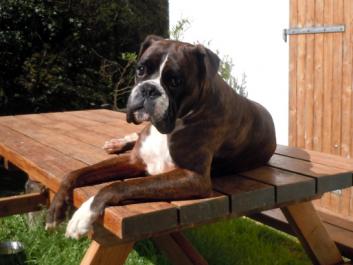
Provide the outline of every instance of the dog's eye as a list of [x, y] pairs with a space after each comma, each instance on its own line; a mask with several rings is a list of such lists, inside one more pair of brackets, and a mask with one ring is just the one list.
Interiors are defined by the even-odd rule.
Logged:
[[182, 78], [176, 77], [171, 77], [169, 81], [170, 85], [171, 86], [175, 88], [180, 86], [182, 82], [181, 79]]
[[137, 76], [141, 77], [144, 76], [145, 72], [145, 66], [143, 65], [141, 65], [137, 67], [136, 72]]

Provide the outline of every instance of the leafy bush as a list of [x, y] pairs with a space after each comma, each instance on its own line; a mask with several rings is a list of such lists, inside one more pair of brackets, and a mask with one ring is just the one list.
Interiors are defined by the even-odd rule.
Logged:
[[[132, 76], [133, 62], [128, 55], [137, 52], [140, 43], [146, 35], [152, 33], [164, 36], [168, 36], [168, 0], [139, 1], [109, 0], [54, 1], [30, 0], [2, 0], [0, 6], [0, 114], [52, 111], [86, 108], [108, 104], [112, 104], [113, 93], [124, 69], [125, 77]], [[132, 78], [124, 78], [124, 83], [120, 82], [119, 86], [128, 86]], [[117, 100], [120, 105], [124, 104], [126, 95], [122, 94]]]

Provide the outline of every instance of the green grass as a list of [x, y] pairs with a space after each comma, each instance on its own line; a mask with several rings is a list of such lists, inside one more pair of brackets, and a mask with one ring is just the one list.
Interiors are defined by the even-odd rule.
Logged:
[[[246, 218], [240, 218], [235, 220], [228, 220], [186, 231], [185, 233], [195, 246], [211, 265], [271, 264], [272, 265], [276, 264], [301, 265], [311, 264], [296, 239], [262, 225], [260, 225]], [[17, 215], [0, 219], [0, 241], [7, 240], [18, 240], [24, 243], [26, 247], [26, 253], [28, 260], [28, 264], [34, 265], [73, 265], [79, 264], [82, 257], [89, 244], [88, 239], [83, 239], [78, 241], [74, 240], [66, 239], [63, 234], [65, 226], [61, 226], [57, 232], [51, 233], [47, 233], [43, 228], [41, 223], [29, 228], [25, 215]], [[170, 263], [156, 248], [150, 240], [144, 240], [135, 245], [134, 249], [129, 255], [126, 265], [170, 265]]]

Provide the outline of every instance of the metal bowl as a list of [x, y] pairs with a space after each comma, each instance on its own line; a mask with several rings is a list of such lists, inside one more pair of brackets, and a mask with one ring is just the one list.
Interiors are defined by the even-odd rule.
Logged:
[[21, 242], [17, 241], [7, 241], [3, 242], [0, 242], [0, 265], [21, 265], [25, 264], [26, 258], [24, 250], [24, 246]]

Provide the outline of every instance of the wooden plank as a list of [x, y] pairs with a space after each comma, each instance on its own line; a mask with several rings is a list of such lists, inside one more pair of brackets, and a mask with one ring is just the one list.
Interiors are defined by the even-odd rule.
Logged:
[[208, 198], [192, 200], [187, 200], [173, 201], [170, 203], [178, 208], [179, 220], [180, 225], [195, 225], [199, 223], [214, 220], [223, 217], [228, 216], [230, 207], [229, 202], [229, 197], [223, 194], [217, 192], [213, 192], [213, 194]]
[[108, 116], [115, 119], [116, 117], [116, 119], [120, 119], [124, 121], [126, 121], [126, 113], [124, 112], [110, 110], [104, 109], [98, 109], [94, 110], [96, 113], [103, 114], [103, 115]]
[[[323, 112], [325, 116], [323, 122], [323, 145], [322, 151], [329, 153], [331, 152], [331, 148], [332, 122], [332, 105], [331, 98], [332, 100], [333, 77], [333, 34], [324, 34], [324, 96], [323, 101], [324, 105], [323, 108]], [[334, 0], [324, 0], [324, 25], [333, 25], [333, 18]]]
[[[298, 35], [290, 35], [289, 40], [289, 135], [288, 142], [290, 146], [297, 146], [297, 53], [298, 45], [297, 47], [298, 39]], [[297, 27], [298, 21], [297, 23], [298, 9], [298, 0], [290, 0], [290, 27]]]
[[[101, 222], [103, 223], [105, 228], [122, 240], [135, 240], [150, 237], [156, 233], [172, 229], [178, 228], [177, 207], [167, 202], [145, 202], [143, 203], [139, 203], [119, 206], [109, 207], [106, 208]], [[105, 183], [103, 184], [75, 189], [74, 194], [74, 204], [77, 208], [86, 200], [97, 193], [102, 188], [110, 183]]]
[[245, 172], [240, 173], [240, 175], [271, 185], [275, 186], [276, 194], [276, 203], [282, 203], [300, 200], [304, 198], [311, 198], [315, 195], [316, 189], [315, 179], [276, 168], [264, 167], [260, 167], [253, 170]]
[[[306, 38], [307, 38], [306, 34], [298, 34], [297, 51], [297, 117], [296, 121], [297, 125], [297, 140], [296, 147], [305, 147], [305, 96], [306, 74], [306, 54], [307, 56], [306, 49]], [[306, 0], [298, 0], [298, 27], [305, 27], [306, 25], [305, 17], [306, 11]]]
[[[313, 145], [313, 128], [314, 104], [313, 100], [314, 94], [314, 43], [315, 39], [314, 34], [308, 34], [306, 37], [305, 74], [305, 97], [303, 98], [305, 106], [303, 111], [305, 112], [304, 123], [304, 131], [305, 129], [304, 138], [304, 144], [305, 148], [312, 149]], [[306, 18], [305, 25], [307, 27], [311, 27], [314, 25], [315, 9], [315, 1], [306, 1], [305, 20]]]
[[336, 242], [342, 254], [343, 255], [347, 257], [352, 259], [353, 257], [353, 232], [349, 230], [346, 230], [328, 223], [325, 223], [325, 227], [333, 240]]
[[329, 264], [340, 264], [344, 262], [335, 244], [330, 237], [327, 231], [321, 222], [311, 202], [305, 202], [288, 206], [281, 209], [292, 227], [294, 229], [306, 251], [314, 264], [320, 264], [324, 265]]
[[[65, 112], [65, 116], [70, 115], [70, 119], [77, 120], [81, 120], [85, 123], [89, 122], [93, 122], [92, 124], [88, 124], [83, 127], [87, 127], [91, 128], [98, 127], [104, 127], [109, 126], [108, 128], [112, 130], [116, 130], [120, 131], [124, 135], [129, 132], [124, 131], [125, 129], [137, 131], [141, 129], [141, 126], [129, 125], [126, 121], [125, 114], [123, 113], [105, 110], [85, 110], [83, 111], [79, 111]], [[52, 118], [63, 119], [63, 117], [56, 115]], [[119, 128], [122, 129], [124, 130], [119, 130]], [[116, 134], [112, 135], [113, 136]]]
[[112, 114], [110, 113], [114, 111], [110, 111], [90, 110], [83, 110], [81, 111], [75, 111], [69, 112], [73, 115], [82, 118], [86, 120], [90, 120], [97, 121], [103, 123], [110, 123], [114, 124], [117, 120], [126, 121], [126, 114], [124, 113], [118, 112], [114, 112], [113, 116]]
[[340, 215], [347, 217], [349, 216], [350, 209], [351, 193], [352, 188], [342, 189], [342, 197], [340, 203], [339, 211]]
[[342, 189], [338, 189], [338, 190], [331, 192], [330, 193], [330, 199], [328, 203], [328, 208], [332, 210], [331, 211], [337, 214], [340, 210], [339, 208], [340, 208], [341, 190]]
[[[83, 128], [77, 125], [70, 124], [63, 121], [59, 121], [52, 119], [50, 119], [46, 116], [38, 114], [32, 115], [26, 115], [16, 116], [16, 118], [26, 123], [30, 123], [34, 126], [43, 127], [50, 130], [63, 135], [67, 135], [67, 136], [80, 141], [100, 148], [103, 146], [104, 142], [110, 139], [110, 136], [100, 132], [99, 133], [91, 130], [87, 130], [87, 128]], [[104, 126], [103, 124], [99, 126]]]
[[[55, 119], [52, 117], [47, 115], [39, 114], [30, 114], [28, 115], [20, 115], [16, 116], [16, 119], [29, 122], [39, 127], [43, 127], [52, 130], [54, 130], [59, 133], [66, 134], [64, 133], [69, 133], [76, 130], [86, 130], [84, 131], [89, 132], [92, 130], [87, 130], [87, 127], [86, 127], [81, 126], [81, 124], [72, 122], [70, 124], [69, 122], [64, 120], [65, 119], [59, 120]], [[105, 124], [101, 123], [99, 124], [89, 125], [88, 127], [95, 126], [105, 126], [103, 125]], [[65, 112], [65, 113], [68, 117], [72, 116], [72, 112]], [[104, 133], [100, 132], [101, 135], [104, 135]], [[105, 136], [108, 137], [108, 135]]]
[[352, 173], [345, 170], [333, 167], [329, 167], [324, 165], [301, 160], [275, 154], [272, 157], [268, 163], [270, 166], [290, 171], [307, 176], [316, 178], [317, 184], [317, 193], [321, 194], [325, 192], [353, 186], [352, 185]]
[[110, 138], [120, 138], [125, 136], [134, 132], [139, 132], [143, 129], [142, 128], [141, 126], [133, 126], [129, 125], [126, 123], [122, 124], [119, 124], [119, 126], [114, 126], [106, 124], [105, 125], [95, 126], [90, 126], [85, 128], [88, 130], [93, 131], [97, 133], [101, 133], [110, 136]]
[[92, 126], [98, 126], [105, 123], [103, 123], [91, 120], [84, 119], [76, 116], [71, 113], [73, 112], [55, 112], [51, 113], [46, 113], [40, 114], [52, 120], [56, 121], [63, 122], [74, 125], [75, 126], [85, 127]]
[[62, 133], [65, 135], [71, 138], [76, 140], [93, 146], [101, 149], [106, 141], [110, 140], [112, 138], [111, 137], [101, 133], [102, 132], [97, 132], [83, 128], [84, 129], [77, 129], [69, 131], [66, 133]]
[[353, 116], [352, 106], [352, 102], [353, 98], [352, 93], [352, 60], [353, 62], [352, 51], [353, 48], [352, 43], [352, 39], [353, 29], [352, 25], [353, 9], [353, 5], [351, 0], [344, 0], [344, 16], [345, 32], [343, 36], [343, 68], [342, 72], [343, 77], [342, 92], [342, 130], [341, 151], [341, 155], [345, 157], [353, 157], [353, 142], [351, 144], [351, 140], [353, 141], [353, 136], [352, 138], [353, 131], [352, 114]]
[[31, 124], [35, 125], [39, 127], [42, 127], [50, 129], [55, 130], [58, 132], [62, 132], [69, 131], [79, 128], [77, 125], [71, 124], [68, 123], [64, 121], [60, 121], [48, 118], [49, 117], [42, 114], [26, 114], [24, 115], [19, 115], [7, 117], [3, 117], [1, 118], [5, 119], [5, 123], [7, 119], [11, 122], [15, 122], [15, 120], [24, 121]]
[[123, 265], [128, 255], [131, 251], [133, 247], [134, 243], [127, 243], [110, 247], [106, 247], [101, 245], [96, 241], [92, 241], [90, 246], [87, 251], [83, 259], [80, 264], [83, 265]]
[[158, 248], [159, 249], [168, 257], [172, 264], [177, 265], [193, 265], [193, 264], [189, 258], [184, 252], [173, 238], [169, 235], [165, 235], [161, 236], [152, 238], [154, 242]]
[[68, 173], [73, 170], [86, 166], [86, 164], [65, 155], [49, 147], [39, 143], [28, 137], [11, 129], [1, 126], [0, 125], [0, 154], [8, 159], [19, 168], [28, 174], [32, 178], [40, 182], [51, 190], [56, 191], [63, 177]]
[[42, 210], [43, 208], [47, 206], [48, 202], [48, 198], [46, 194], [40, 193], [32, 193], [28, 194], [0, 198], [0, 217], [8, 216], [16, 214], [20, 214], [25, 213]]
[[[314, 97], [314, 114], [313, 143], [313, 149], [318, 151], [322, 151], [322, 138], [323, 114], [323, 82], [324, 76], [323, 78], [324, 43], [324, 34], [314, 34], [315, 41], [314, 48]], [[323, 26], [324, 4], [324, 0], [315, 0], [315, 25], [319, 26]]]
[[331, 166], [353, 172], [353, 159], [349, 159], [345, 158], [335, 155], [319, 152], [292, 147], [288, 147], [283, 145], [277, 145], [275, 153], [278, 154], [299, 159], [312, 162], [318, 164], [326, 165], [327, 166]]
[[[350, 157], [353, 158], [353, 123], [351, 119], [350, 137]], [[353, 112], [353, 83], [351, 89], [352, 93], [351, 98], [351, 113], [350, 111], [351, 118], [352, 120]], [[353, 38], [353, 21], [351, 20], [350, 19], [351, 33], [351, 39]], [[351, 203], [352, 215], [353, 217], [353, 199], [351, 199]], [[352, 197], [350, 198], [353, 198], [353, 188], [352, 191]], [[351, 40], [350, 42], [352, 48], [352, 46], [353, 46]], [[351, 8], [351, 12], [353, 12], [352, 9], [352, 5]], [[352, 56], [353, 58], [353, 53]]]
[[353, 196], [353, 189], [351, 189], [350, 199], [351, 197], [350, 202], [350, 210], [349, 214], [350, 218], [353, 218], [353, 198], [352, 200]]
[[[324, 218], [321, 211], [317, 211], [327, 231], [336, 244], [343, 256], [353, 259], [353, 230], [342, 227], [337, 224], [332, 224], [332, 217], [330, 221], [328, 221]], [[266, 211], [260, 213], [256, 213], [249, 216], [251, 218], [257, 221], [272, 227], [280, 230], [289, 234], [296, 235], [283, 214], [279, 209], [274, 209]]]
[[229, 176], [216, 178], [212, 179], [214, 189], [222, 193], [226, 194], [230, 196], [231, 210], [231, 214], [237, 216], [241, 215], [247, 212], [273, 206], [275, 203], [275, 191], [274, 187], [257, 181], [252, 180], [242, 177], [234, 175], [235, 176]]
[[104, 150], [82, 142], [61, 134], [56, 131], [34, 125], [27, 121], [18, 119], [17, 117], [13, 117], [13, 121], [11, 123], [5, 122], [0, 118], [0, 124], [7, 127], [17, 131], [31, 138], [64, 154], [88, 164], [93, 164], [109, 158], [109, 156]]
[[[137, 126], [130, 125], [125, 121], [120, 119], [116, 119], [114, 125], [107, 124], [103, 124], [85, 127], [81, 127], [79, 124], [75, 124], [48, 118], [49, 117], [39, 114], [33, 115], [22, 115], [14, 117], [12, 116], [7, 118], [2, 122], [13, 122], [17, 119], [26, 124], [30, 123], [32, 127], [42, 127], [53, 131], [57, 134], [65, 135], [69, 137], [82, 142], [88, 144], [101, 148], [105, 141], [112, 139], [110, 138], [123, 137], [130, 133], [137, 132], [141, 131], [145, 124]], [[69, 112], [64, 114], [67, 114], [69, 118], [74, 112]]]
[[198, 265], [205, 265], [209, 264], [207, 262], [199, 253], [193, 246], [189, 240], [185, 237], [183, 233], [179, 232], [174, 232], [170, 234], [171, 236], [179, 246], [192, 262], [193, 264]]
[[[350, 218], [340, 217], [334, 214], [333, 215], [331, 211], [328, 211], [323, 209], [319, 209], [318, 212], [321, 219], [326, 223], [327, 223], [343, 228], [343, 229], [351, 231], [353, 234], [353, 218]], [[352, 250], [353, 248], [353, 243], [352, 245]]]
[[[341, 152], [341, 135], [342, 125], [341, 121], [342, 95], [342, 76], [343, 46], [342, 48], [343, 40], [343, 33], [332, 33], [334, 51], [333, 54], [333, 79], [332, 86], [332, 124], [331, 153], [339, 155]], [[333, 24], [344, 24], [343, 9], [343, 0], [334, 0], [333, 17]]]

